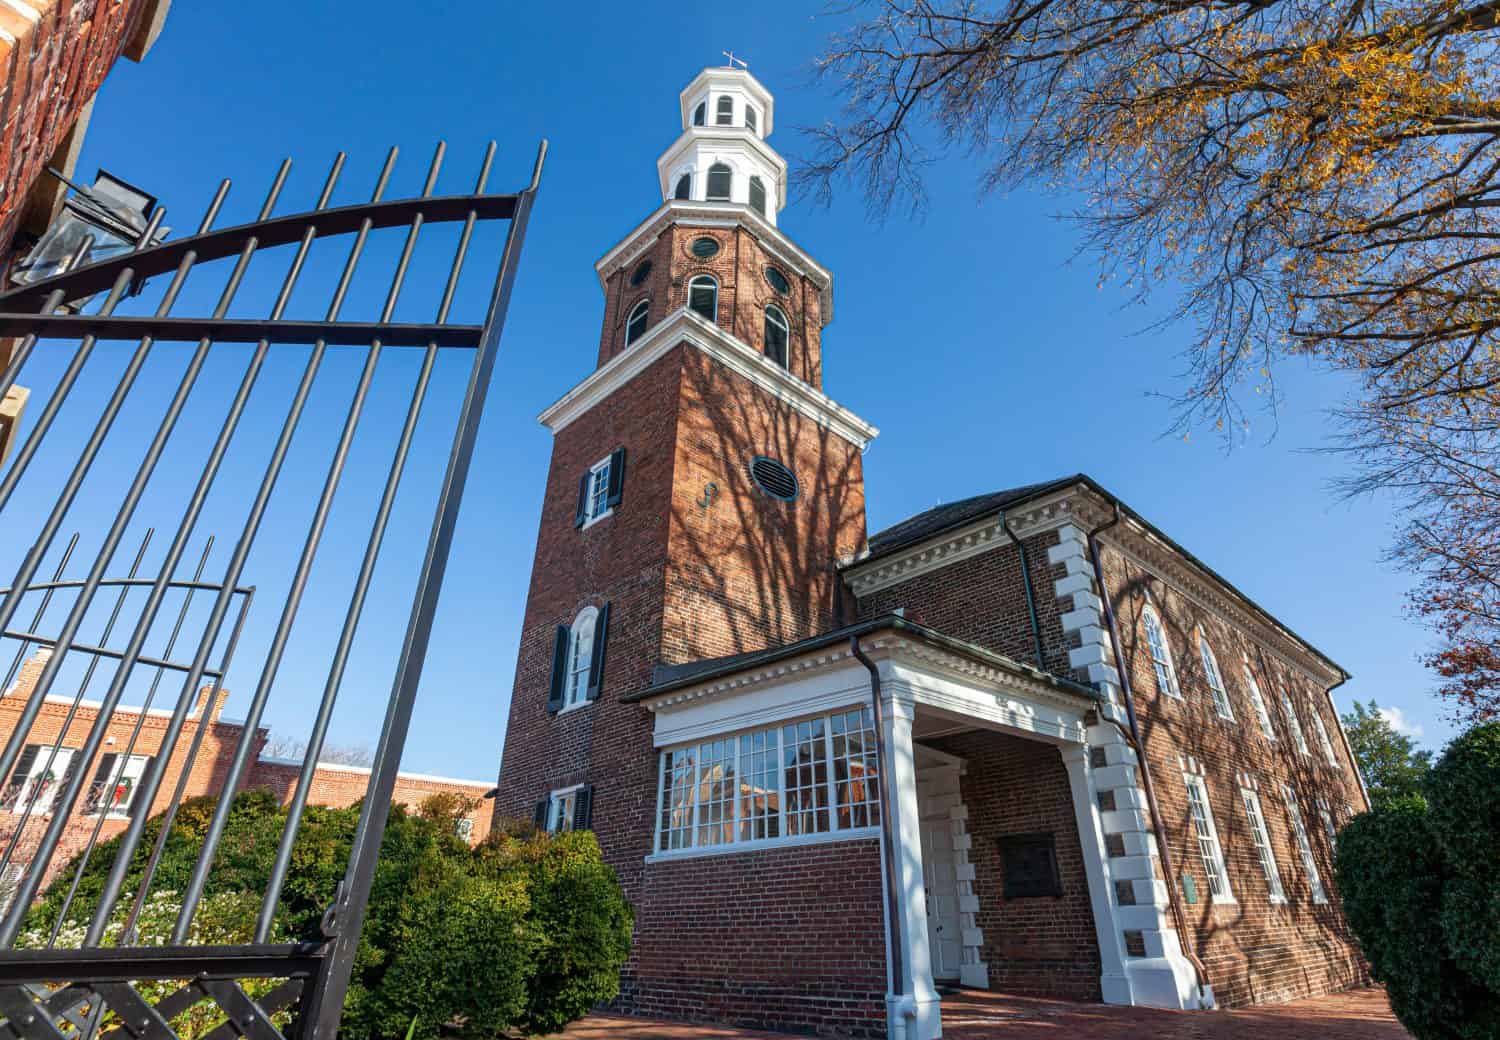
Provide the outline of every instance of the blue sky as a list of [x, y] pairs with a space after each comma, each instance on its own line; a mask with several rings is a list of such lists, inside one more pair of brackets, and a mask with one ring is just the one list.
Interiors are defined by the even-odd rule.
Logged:
[[[653, 162], [678, 134], [677, 91], [731, 47], [777, 97], [775, 146], [792, 159], [809, 145], [795, 130], [833, 115], [837, 99], [810, 79], [809, 65], [836, 24], [793, 2], [743, 9], [611, 4], [561, 17], [547, 5], [368, 3], [176, 4], [158, 46], [142, 66], [121, 61], [101, 93], [78, 171], [87, 177], [99, 165], [162, 196], [180, 233], [196, 220], [221, 175], [237, 181], [230, 212], [247, 219], [283, 155], [297, 160], [281, 212], [310, 202], [336, 149], [350, 152], [348, 202], [367, 190], [389, 144], [402, 146], [397, 189], [414, 190], [438, 138], [450, 144], [449, 191], [469, 180], [486, 140], [500, 144], [493, 189], [513, 189], [527, 177], [538, 138], [551, 138], [551, 153], [526, 249], [405, 762], [409, 770], [490, 778], [499, 757], [550, 442], [534, 416], [591, 369], [603, 305], [591, 264], [659, 203]], [[1406, 578], [1381, 563], [1392, 521], [1387, 502], [1336, 503], [1328, 487], [1342, 463], [1323, 453], [1326, 408], [1343, 392], [1340, 380], [1290, 363], [1279, 374], [1285, 401], [1275, 435], [1263, 419], [1231, 454], [1207, 431], [1185, 441], [1163, 437], [1171, 412], [1152, 392], [1174, 390], [1189, 329], [1142, 332], [1157, 311], [1127, 304], [1076, 251], [1075, 230], [1052, 217], [1066, 202], [1031, 192], [980, 198], [975, 164], [960, 155], [934, 165], [929, 182], [933, 205], [924, 220], [871, 224], [852, 190], [826, 210], [798, 200], [781, 213], [781, 227], [836, 275], [837, 318], [825, 333], [826, 391], [882, 429], [865, 460], [871, 531], [940, 502], [1083, 469], [1112, 489], [1356, 675], [1338, 701], [1375, 699], [1398, 710], [1430, 747], [1452, 734], [1416, 656], [1430, 637], [1402, 613]], [[334, 723], [334, 742], [372, 742], [384, 697], [380, 657], [399, 640], [402, 618], [395, 602], [375, 604]], [[305, 729], [309, 700], [322, 685], [317, 641], [294, 642], [266, 719], [278, 730]], [[396, 578], [420, 552], [426, 524], [416, 509], [396, 518], [388, 552]], [[253, 564], [285, 568], [300, 546], [301, 529], [270, 519]], [[241, 708], [269, 626], [265, 604], [251, 624], [231, 684]], [[398, 426], [412, 360], [400, 358], [375, 393], [374, 408], [395, 410], [378, 425]], [[434, 487], [446, 447], [436, 435], [420, 441], [413, 490]], [[322, 567], [347, 573], [361, 548], [332, 540]], [[288, 488], [315, 492], [323, 463], [289, 470]], [[379, 469], [353, 467], [350, 481], [378, 495]], [[440, 378], [434, 406], [453, 402], [455, 373]], [[228, 388], [235, 371], [211, 367], [206, 384]], [[352, 378], [352, 361], [336, 358], [330, 372]], [[331, 280], [337, 267], [324, 262], [309, 278]], [[275, 433], [272, 410], [251, 421]], [[313, 412], [343, 405], [333, 391]], [[418, 267], [414, 279], [442, 277], [436, 268]], [[328, 620], [315, 595], [309, 619]]]

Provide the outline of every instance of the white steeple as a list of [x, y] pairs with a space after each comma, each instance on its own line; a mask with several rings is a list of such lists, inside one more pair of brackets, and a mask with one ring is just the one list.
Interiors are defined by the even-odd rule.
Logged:
[[663, 200], [682, 198], [700, 202], [723, 202], [751, 208], [772, 225], [786, 200], [786, 163], [764, 140], [773, 130], [774, 102], [769, 92], [745, 69], [731, 66], [705, 68], [680, 94], [682, 134], [657, 162]]

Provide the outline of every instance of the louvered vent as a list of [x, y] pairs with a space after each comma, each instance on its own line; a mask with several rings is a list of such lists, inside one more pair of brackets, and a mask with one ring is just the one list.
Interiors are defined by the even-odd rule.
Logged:
[[775, 498], [790, 502], [798, 497], [800, 490], [798, 481], [794, 473], [780, 461], [764, 456], [755, 456], [750, 463], [750, 473], [755, 484], [763, 492]]

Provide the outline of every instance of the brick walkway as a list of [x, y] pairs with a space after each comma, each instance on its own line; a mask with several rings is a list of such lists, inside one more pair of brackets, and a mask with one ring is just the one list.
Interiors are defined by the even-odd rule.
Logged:
[[[944, 1040], [1163, 1040], [1304, 1040], [1410, 1040], [1405, 1030], [1396, 1022], [1381, 989], [1364, 989], [1276, 1006], [1220, 1012], [1189, 1013], [1032, 999], [982, 992], [967, 992], [943, 998]], [[564, 1031], [565, 1040], [785, 1040], [785, 1035], [709, 1026], [690, 1025], [593, 1015]]]

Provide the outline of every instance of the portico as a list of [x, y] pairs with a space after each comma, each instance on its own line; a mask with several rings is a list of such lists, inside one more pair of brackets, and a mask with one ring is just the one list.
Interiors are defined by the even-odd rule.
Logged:
[[[862, 623], [791, 647], [663, 670], [657, 683], [636, 698], [653, 712], [655, 746], [663, 752], [657, 810], [657, 839], [647, 863], [836, 841], [890, 841], [890, 868], [882, 870], [888, 1036], [924, 1039], [941, 1036], [939, 981], [981, 988], [991, 984], [981, 910], [1004, 895], [978, 886], [964, 781], [970, 767], [964, 756], [941, 748], [960, 734], [993, 734], [1055, 751], [1066, 774], [1064, 798], [1072, 810], [1065, 842], [1073, 863], [1081, 856], [1087, 906], [1098, 944], [1098, 991], [1108, 1003], [1132, 1003], [1133, 989], [1116, 911], [1103, 821], [1092, 780], [1088, 741], [1098, 699], [1096, 692], [894, 616]], [[882, 834], [881, 812], [860, 810], [875, 795], [891, 808]], [[882, 745], [877, 756], [874, 737], [877, 716]], [[809, 807], [824, 807], [827, 816], [809, 815]]]

